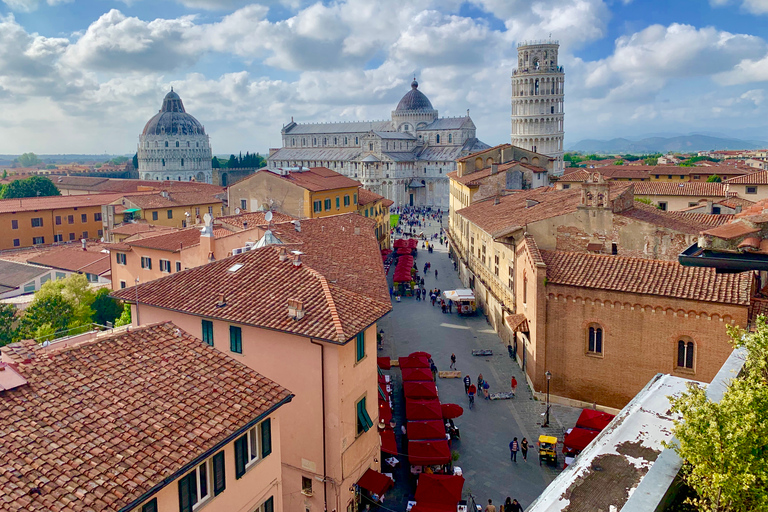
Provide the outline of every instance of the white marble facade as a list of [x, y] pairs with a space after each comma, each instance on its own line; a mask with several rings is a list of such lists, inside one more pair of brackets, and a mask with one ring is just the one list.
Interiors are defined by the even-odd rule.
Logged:
[[148, 121], [141, 135], [137, 153], [139, 166], [138, 170], [140, 179], [151, 180], [194, 181], [212, 183], [212, 152], [208, 138], [201, 123], [185, 111], [182, 100], [172, 89], [165, 97], [160, 111]]
[[394, 201], [396, 205], [432, 206], [448, 209], [449, 181], [446, 175], [456, 169], [455, 159], [489, 147], [476, 138], [476, 128], [470, 117], [440, 118], [427, 97], [418, 90], [418, 83], [414, 80], [409, 91], [401, 100], [391, 116], [391, 120], [308, 124], [298, 124], [292, 120], [282, 130], [282, 148], [270, 152], [267, 165], [271, 170], [299, 167], [326, 167], [360, 181], [364, 187]]

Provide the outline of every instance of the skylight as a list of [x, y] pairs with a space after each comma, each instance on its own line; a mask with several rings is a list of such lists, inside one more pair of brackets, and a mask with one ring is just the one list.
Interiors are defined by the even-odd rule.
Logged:
[[233, 273], [237, 271], [245, 265], [242, 263], [237, 263], [233, 265], [228, 269], [228, 272], [232, 272]]

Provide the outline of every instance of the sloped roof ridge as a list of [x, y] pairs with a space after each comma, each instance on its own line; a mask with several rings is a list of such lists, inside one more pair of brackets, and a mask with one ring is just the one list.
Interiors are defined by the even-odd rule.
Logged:
[[339, 315], [328, 281], [321, 273], [311, 267], [307, 266], [309, 273], [318, 279], [322, 288], [332, 319], [339, 341], [342, 342], [346, 341], [346, 338], [342, 322]]

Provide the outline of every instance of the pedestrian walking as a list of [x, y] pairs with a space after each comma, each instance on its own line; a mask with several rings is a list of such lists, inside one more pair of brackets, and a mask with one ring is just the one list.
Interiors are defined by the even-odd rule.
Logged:
[[495, 505], [492, 504], [492, 500], [490, 499], [488, 499], [488, 505], [485, 507], [484, 512], [496, 512], [496, 508]]
[[471, 384], [471, 379], [469, 375], [466, 375], [463, 380], [465, 388], [465, 394], [468, 394], [468, 391]]
[[451, 356], [451, 363], [450, 368], [455, 370], [456, 361], [456, 357], [455, 353], [452, 353]]
[[439, 270], [435, 269], [435, 277], [437, 280], [438, 276], [438, 271]]
[[436, 294], [433, 292], [431, 295], [431, 302], [433, 307], [435, 306], [436, 298]]
[[516, 462], [516, 459], [517, 453], [519, 449], [519, 444], [516, 437], [515, 436], [512, 442], [510, 442], [509, 446], [511, 454], [511, 461]]
[[[524, 512], [524, 510], [520, 503], [515, 499], [512, 502], [511, 512]], [[506, 509], [505, 512], [507, 512]]]
[[441, 300], [441, 310], [443, 314], [445, 314], [447, 309], [446, 306], [446, 304], [444, 300]]
[[483, 383], [484, 381], [482, 373], [481, 372], [478, 376], [477, 381], [477, 385], [478, 389], [482, 389]]
[[527, 462], [527, 456], [529, 444], [526, 438], [524, 436], [521, 442], [521, 449], [524, 462]]
[[516, 395], [517, 381], [515, 377], [513, 376], [512, 375], [511, 382], [511, 387], [513, 395]]
[[430, 368], [433, 375], [433, 381], [437, 382], [436, 381], [436, 378], [438, 373], [438, 369], [433, 361], [430, 358]]
[[415, 292], [416, 301], [420, 301], [420, 289], [416, 287]]
[[448, 303], [448, 310], [449, 314], [452, 314], [452, 302], [449, 298]]
[[510, 512], [512, 509], [512, 501], [511, 497], [507, 497], [502, 508], [501, 507], [501, 512]]
[[489, 383], [486, 381], [484, 381], [483, 384], [483, 391], [484, 397], [487, 401], [488, 400], [490, 399], [489, 394]]

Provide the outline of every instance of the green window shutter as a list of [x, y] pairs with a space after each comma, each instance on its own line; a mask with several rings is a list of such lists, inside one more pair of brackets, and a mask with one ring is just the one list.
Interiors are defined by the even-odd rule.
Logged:
[[157, 512], [157, 498], [153, 498], [153, 499], [142, 506], [141, 511], [142, 512]]
[[247, 455], [247, 434], [246, 434], [235, 441], [234, 445], [235, 453], [236, 475], [236, 479], [240, 478], [244, 475]]
[[196, 490], [195, 470], [179, 480], [179, 508], [180, 512], [191, 512], [193, 506], [196, 501]]
[[214, 497], [225, 490], [226, 486], [225, 469], [225, 456], [223, 450], [214, 455], [212, 460], [213, 466], [213, 481]]
[[264, 512], [274, 512], [274, 501], [273, 497], [271, 497], [265, 501], [263, 507]]
[[230, 351], [237, 353], [242, 353], [242, 341], [241, 328], [234, 326], [230, 326]]
[[213, 325], [211, 321], [207, 320], [202, 320], [202, 340], [209, 345], [212, 346], [214, 345], [213, 334]]
[[366, 401], [365, 397], [358, 402], [357, 407], [358, 421], [363, 430], [366, 432], [370, 429], [373, 424], [367, 412], [366, 405]]
[[270, 454], [272, 450], [271, 435], [271, 420], [272, 419], [268, 418], [261, 423], [261, 458], [265, 457]]
[[356, 361], [359, 361], [365, 357], [365, 333], [363, 332], [358, 334], [356, 337]]

